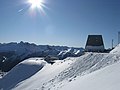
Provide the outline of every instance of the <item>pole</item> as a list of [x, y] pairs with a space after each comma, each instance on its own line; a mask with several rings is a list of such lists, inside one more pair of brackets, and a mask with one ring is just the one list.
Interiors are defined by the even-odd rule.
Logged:
[[120, 30], [118, 33], [118, 45], [120, 42]]
[[112, 48], [113, 50], [113, 45], [114, 41], [112, 38]]

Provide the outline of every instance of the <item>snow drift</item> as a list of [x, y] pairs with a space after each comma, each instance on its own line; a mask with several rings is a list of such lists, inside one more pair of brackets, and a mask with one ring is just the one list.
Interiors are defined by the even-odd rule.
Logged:
[[109, 53], [114, 54], [120, 54], [120, 44], [119, 44]]
[[0, 87], [1, 89], [0, 90], [3, 88], [3, 90], [9, 90], [13, 88], [14, 87], [16, 87], [14, 86], [20, 82], [22, 82], [22, 81], [27, 79], [31, 77], [31, 76], [35, 76], [33, 75], [35, 74], [40, 70], [43, 68], [46, 63], [45, 61], [35, 58], [34, 59], [30, 58], [32, 59], [26, 60], [20, 63], [16, 66], [6, 75], [0, 80]]

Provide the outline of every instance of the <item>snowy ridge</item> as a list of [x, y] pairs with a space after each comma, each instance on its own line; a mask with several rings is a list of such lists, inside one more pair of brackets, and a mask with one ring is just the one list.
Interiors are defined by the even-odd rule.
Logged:
[[[38, 72], [40, 70], [45, 66], [46, 62], [40, 59], [41, 58], [37, 59], [39, 58], [33, 58], [35, 59], [31, 58], [28, 60], [26, 60], [20, 63], [16, 66], [6, 75], [0, 80], [0, 84], [1, 82], [0, 87], [1, 87], [4, 89], [2, 90], [11, 90], [14, 86], [15, 88], [15, 84], [16, 85], [22, 81], [27, 79], [31, 77], [31, 76], [35, 76], [33, 75]], [[0, 90], [2, 89], [0, 88]]]
[[[50, 88], [54, 90], [56, 90], [67, 84], [67, 83], [75, 80], [76, 78], [76, 77], [85, 75], [97, 70], [109, 65], [114, 63], [120, 60], [120, 56], [116, 56], [113, 54], [106, 54], [102, 53], [104, 54], [94, 53], [88, 53], [80, 57], [76, 58], [75, 57], [75, 62], [70, 65], [70, 67], [69, 67], [63, 71], [61, 72], [56, 76], [54, 78], [45, 83], [44, 88], [46, 88], [45, 90], [49, 89]], [[52, 83], [51, 81], [52, 80]]]
[[114, 54], [120, 54], [120, 44], [119, 44], [114, 48], [116, 49], [114, 49], [109, 53]]

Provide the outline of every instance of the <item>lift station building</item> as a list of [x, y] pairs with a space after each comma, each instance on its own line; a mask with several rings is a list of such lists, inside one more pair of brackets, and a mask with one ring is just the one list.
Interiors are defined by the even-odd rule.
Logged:
[[104, 46], [102, 35], [88, 35], [87, 42], [86, 41], [85, 51], [90, 52], [104, 52], [105, 49]]

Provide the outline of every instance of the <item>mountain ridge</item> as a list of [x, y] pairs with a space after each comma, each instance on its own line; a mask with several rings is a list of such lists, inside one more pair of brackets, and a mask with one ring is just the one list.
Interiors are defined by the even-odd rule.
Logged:
[[[44, 58], [48, 56], [51, 58], [52, 57], [57, 57], [54, 59], [64, 59], [68, 57], [76, 57], [82, 55], [84, 53], [84, 49], [82, 48], [78, 48], [63, 46], [58, 46], [42, 45], [37, 45], [33, 43], [30, 43], [21, 41], [20, 43], [16, 43], [14, 42], [10, 43], [6, 43], [0, 44], [0, 70], [4, 71], [5, 72], [9, 71], [10, 70], [16, 65], [22, 61], [29, 58], [34, 57], [44, 57]], [[50, 62], [49, 60], [46, 61]]]

